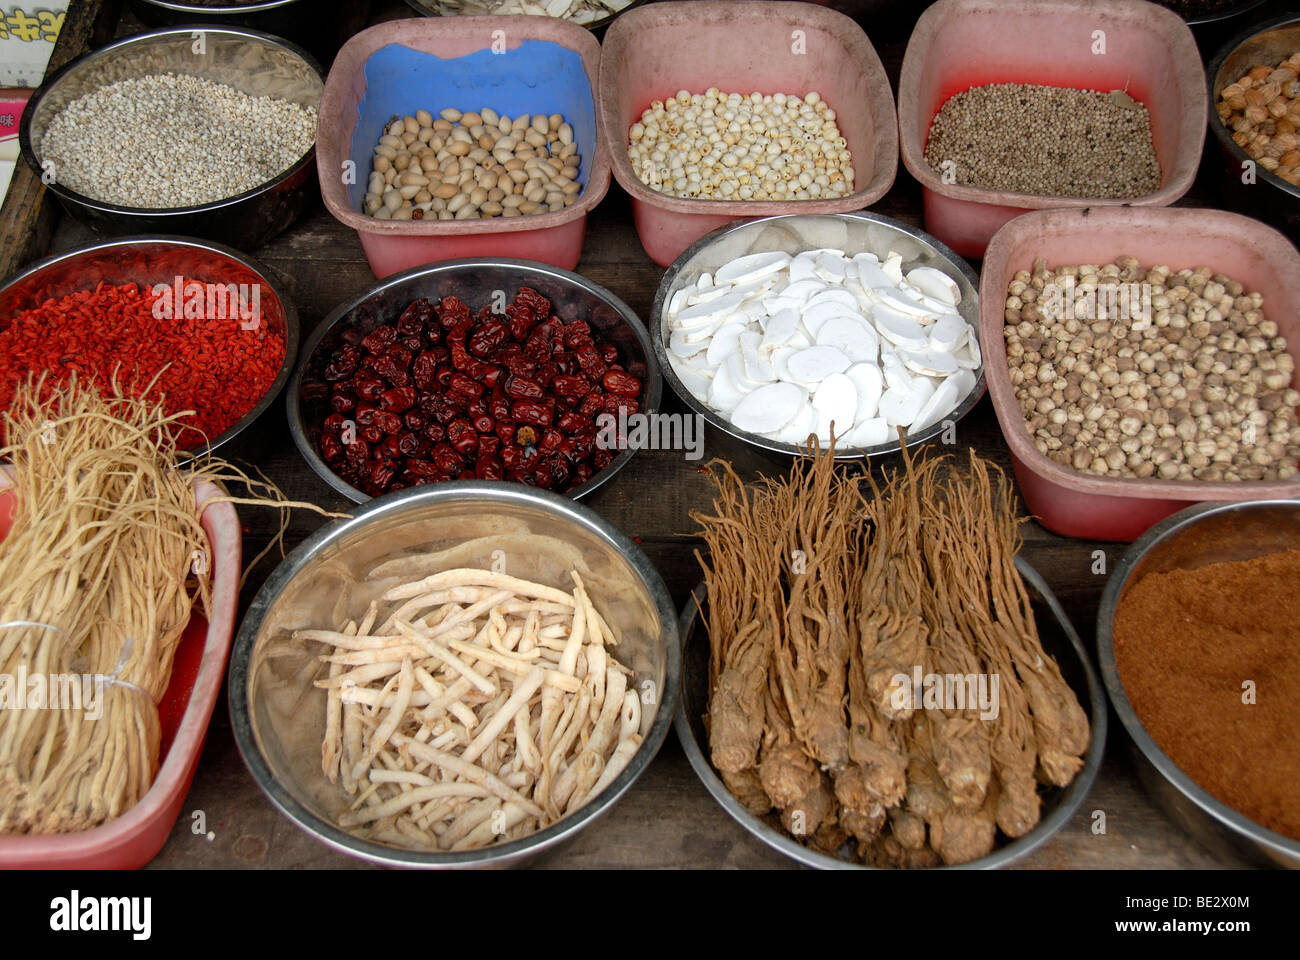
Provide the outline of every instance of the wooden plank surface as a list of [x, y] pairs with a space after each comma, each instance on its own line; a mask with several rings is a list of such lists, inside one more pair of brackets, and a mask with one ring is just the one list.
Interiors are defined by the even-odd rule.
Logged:
[[[620, 804], [566, 846], [533, 862], [537, 868], [793, 868], [794, 864], [750, 836], [715, 803], [693, 773], [673, 733], [662, 750]], [[234, 746], [224, 695], [215, 712], [197, 775], [175, 830], [151, 868], [363, 868], [367, 865], [323, 847], [280, 815], [255, 786]], [[1098, 781], [1080, 811], [1056, 836], [1017, 866], [1024, 868], [1200, 868], [1244, 866], [1240, 860], [1203, 849], [1163, 816], [1140, 788], [1127, 753], [1127, 739], [1112, 715], [1110, 743]], [[708, 504], [709, 480], [678, 451], [641, 451], [614, 480], [583, 501], [641, 543], [680, 606], [699, 577], [688, 511]], [[300, 313], [304, 338], [335, 306], [359, 294], [375, 283], [356, 237], [317, 205], [296, 227], [252, 254], [282, 277]], [[645, 319], [663, 271], [647, 259], [636, 238], [626, 197], [616, 185], [591, 217], [579, 272], [612, 290]], [[1025, 555], [1055, 590], [1089, 649], [1092, 645], [1096, 607], [1106, 577], [1093, 573], [1095, 549], [1105, 551], [1108, 570], [1121, 556], [1124, 545], [1065, 540], [1030, 522], [1025, 529]], [[269, 410], [238, 454], [254, 460], [290, 497], [341, 510], [350, 506], [310, 470], [291, 443], [282, 400]], [[971, 447], [1009, 469], [1009, 457], [987, 397], [958, 426], [957, 448]], [[872, 210], [920, 227], [920, 189], [901, 167], [897, 184]], [[277, 521], [270, 512], [242, 508], [247, 558], [267, 544]], [[54, 236], [53, 249], [65, 249], [94, 239], [83, 225], [64, 219]], [[290, 548], [320, 525], [320, 518], [302, 511], [293, 517], [286, 543]], [[878, 44], [895, 90], [905, 40]], [[781, 459], [750, 455], [740, 465], [747, 476], [783, 469]], [[241, 598], [241, 614], [274, 565], [273, 558], [254, 571]], [[193, 815], [201, 810], [212, 838], [195, 833]], [[718, 437], [707, 433], [706, 457], [719, 453]], [[666, 388], [664, 410], [685, 409]], [[1207, 202], [1200, 186], [1184, 203]], [[1093, 832], [1099, 811], [1105, 814], [1105, 833]], [[394, 15], [391, 5], [379, 15]]]

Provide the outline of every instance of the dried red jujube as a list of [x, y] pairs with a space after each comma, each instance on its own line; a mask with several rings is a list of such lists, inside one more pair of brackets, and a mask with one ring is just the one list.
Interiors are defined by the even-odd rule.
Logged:
[[422, 297], [408, 305], [394, 322], [365, 331], [355, 327], [341, 331], [339, 346], [324, 358], [319, 378], [303, 384], [304, 404], [320, 413], [311, 432], [323, 458], [343, 479], [373, 496], [408, 486], [453, 479], [507, 480], [565, 492], [584, 483], [613, 460], [615, 452], [597, 446], [597, 418], [606, 413], [637, 412], [643, 388], [642, 379], [618, 365], [619, 351], [585, 320], [554, 317], [550, 302], [536, 291], [523, 287], [500, 315], [487, 306], [475, 313], [459, 298], [448, 296], [436, 304]]

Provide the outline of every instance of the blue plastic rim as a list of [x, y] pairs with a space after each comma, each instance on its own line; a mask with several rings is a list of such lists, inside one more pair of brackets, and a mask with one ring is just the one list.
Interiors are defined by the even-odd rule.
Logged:
[[[501, 53], [486, 48], [464, 56], [446, 59], [398, 44], [389, 44], [370, 55], [365, 65], [366, 92], [358, 107], [358, 119], [352, 135], [350, 156], [358, 171], [370, 172], [374, 147], [393, 116], [412, 116], [421, 108], [435, 115], [447, 108], [476, 112], [486, 107], [511, 118], [524, 114], [562, 114], [573, 130], [582, 160], [578, 179], [585, 191], [590, 164], [596, 145], [595, 98], [580, 54], [552, 41], [527, 40]], [[362, 175], [350, 187], [350, 198], [355, 209], [362, 207], [368, 178]]]

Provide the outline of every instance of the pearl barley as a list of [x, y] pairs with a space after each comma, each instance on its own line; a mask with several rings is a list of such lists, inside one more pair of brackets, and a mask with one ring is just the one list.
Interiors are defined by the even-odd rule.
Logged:
[[315, 140], [317, 110], [288, 100], [251, 96], [227, 85], [195, 76], [168, 74], [125, 79], [79, 96], [53, 118], [40, 145], [41, 160], [50, 164], [58, 182], [93, 199], [130, 207], [156, 209], [199, 205], [235, 196], [260, 186], [291, 167], [310, 150]]

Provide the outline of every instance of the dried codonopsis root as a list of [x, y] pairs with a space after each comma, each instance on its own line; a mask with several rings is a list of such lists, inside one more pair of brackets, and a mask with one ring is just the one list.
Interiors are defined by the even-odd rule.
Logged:
[[[1003, 478], [996, 493], [990, 492], [993, 508], [987, 541], [990, 545], [989, 577], [992, 614], [997, 623], [1004, 625], [1004, 647], [1013, 664], [1031, 711], [1039, 769], [1045, 780], [1060, 787], [1068, 784], [1082, 766], [1089, 739], [1089, 721], [1076, 695], [1065, 681], [1055, 660], [1045, 653], [1040, 642], [1028, 594], [1013, 561], [1021, 542], [1009, 484]], [[987, 465], [972, 456], [972, 474], [981, 490], [992, 488]]]
[[1014, 504], [1006, 478], [973, 454], [964, 472], [946, 458], [912, 460], [905, 451], [903, 469], [881, 480], [870, 477], [871, 495], [865, 502], [835, 469], [831, 453], [815, 449], [781, 481], [766, 480], [748, 492], [728, 467], [715, 472], [716, 516], [698, 517], [709, 551], [704, 573], [709, 588], [711, 661], [709, 731], [714, 760], [729, 788], [755, 813], [777, 808], [787, 832], [818, 850], [835, 850], [851, 839], [859, 857], [877, 865], [917, 867], [962, 863], [987, 855], [1004, 836], [1019, 837], [1039, 823], [1038, 782], [1066, 783], [1077, 773], [1088, 744], [1088, 716], [1038, 639], [1027, 592], [1013, 563], [1020, 544]]
[[777, 623], [773, 617], [771, 588], [778, 578], [777, 562], [766, 538], [769, 534], [754, 517], [754, 505], [745, 486], [729, 465], [716, 462], [710, 465], [717, 490], [714, 506], [717, 515], [692, 514], [702, 526], [713, 562], [711, 566], [702, 562], [709, 599], [707, 622], [710, 641], [710, 712], [707, 720], [713, 764], [721, 771], [737, 775], [756, 763], [765, 720], [764, 693], [767, 682], [767, 670]]

